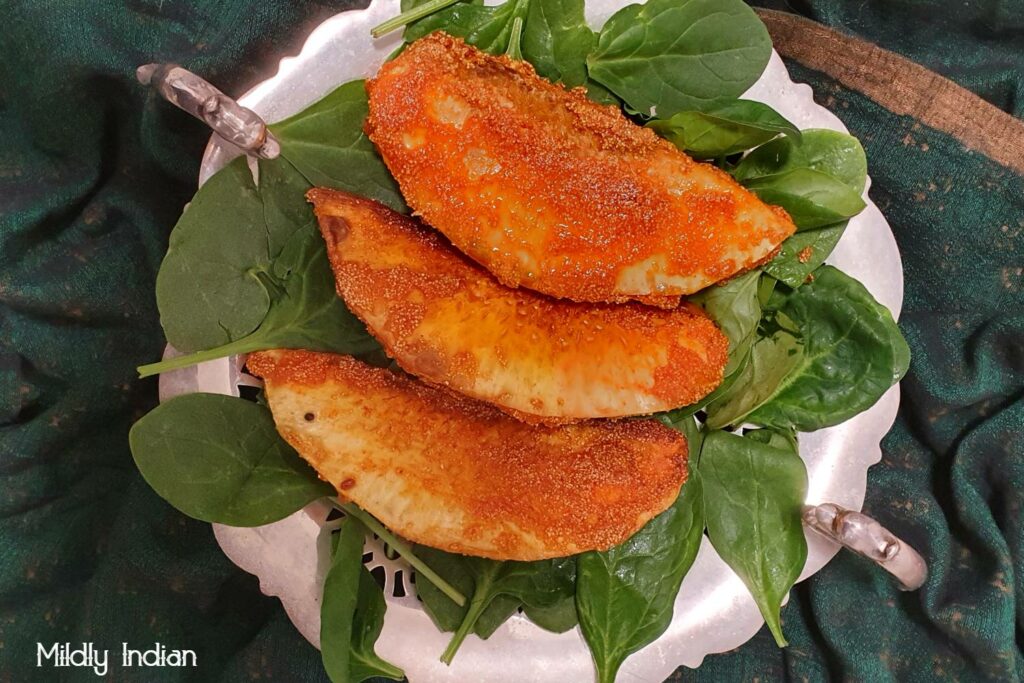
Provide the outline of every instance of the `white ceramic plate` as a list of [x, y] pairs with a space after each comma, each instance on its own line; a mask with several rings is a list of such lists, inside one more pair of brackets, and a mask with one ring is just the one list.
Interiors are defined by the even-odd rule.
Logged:
[[[404, 562], [388, 560], [373, 542], [374, 558], [370, 566], [385, 566], [389, 607], [377, 649], [381, 655], [404, 669], [412, 683], [449, 681], [496, 682], [510, 681], [556, 682], [593, 680], [593, 664], [578, 629], [558, 635], [541, 630], [522, 617], [514, 617], [485, 642], [470, 635], [450, 668], [437, 660], [450, 636], [439, 632], [419, 606]], [[743, 584], [714, 552], [706, 538], [676, 600], [673, 623], [662, 637], [627, 660], [619, 680], [661, 682], [680, 665], [697, 667], [706, 655], [733, 649], [751, 638], [764, 622]], [[238, 100], [272, 122], [298, 112], [344, 82], [372, 75], [401, 41], [398, 33], [374, 41], [369, 28], [398, 13], [399, 0], [374, 0], [369, 8], [340, 14], [324, 22], [311, 34], [297, 56], [282, 59], [278, 73]], [[260, 577], [262, 592], [279, 597], [294, 624], [315, 645], [319, 644], [319, 604], [326, 554], [317, 539], [328, 509], [318, 502], [278, 523], [250, 530], [214, 525], [216, 537], [227, 555], [240, 567]], [[879, 443], [892, 424], [898, 405], [899, 389], [895, 386], [871, 409], [841, 425], [800, 436], [800, 452], [809, 473], [808, 503], [832, 502], [857, 511], [863, 505], [867, 468], [880, 459]], [[852, 221], [829, 262], [860, 280], [897, 317], [903, 297], [902, 266], [893, 234], [878, 208], [869, 199], [866, 210]], [[764, 75], [744, 96], [770, 105], [801, 128], [828, 128], [846, 132], [840, 120], [813, 101], [810, 86], [793, 83], [779, 57], [774, 52]], [[193, 390], [238, 395], [238, 385], [255, 381], [239, 372], [237, 359], [223, 359], [161, 376], [161, 399]], [[839, 548], [817, 536], [808, 535], [809, 553], [801, 581], [821, 569]], [[200, 178], [201, 183], [238, 153], [213, 139], [204, 158]], [[623, 0], [587, 0], [587, 17], [595, 29], [627, 2]]]

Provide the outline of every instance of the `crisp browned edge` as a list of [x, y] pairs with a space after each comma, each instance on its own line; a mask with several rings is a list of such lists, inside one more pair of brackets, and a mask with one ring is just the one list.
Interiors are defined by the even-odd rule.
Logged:
[[990, 104], [970, 91], [910, 60], [856, 37], [835, 30], [803, 17], [775, 10], [757, 9], [758, 14], [767, 27], [779, 54], [834, 79], [845, 87], [863, 94], [895, 114], [910, 116], [921, 123], [952, 136], [964, 145], [1019, 173], [1024, 173], [1024, 122]]

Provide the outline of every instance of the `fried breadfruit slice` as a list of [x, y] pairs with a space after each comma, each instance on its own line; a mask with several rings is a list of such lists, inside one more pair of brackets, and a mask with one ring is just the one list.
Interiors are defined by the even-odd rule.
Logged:
[[654, 420], [597, 421], [552, 428], [529, 426], [486, 404], [417, 382], [412, 378], [361, 363], [348, 356], [301, 351], [279, 350], [250, 355], [248, 369], [264, 379], [267, 399], [279, 432], [341, 495], [368, 511], [393, 531], [410, 540], [448, 551], [497, 559], [532, 560], [568, 555], [618, 544], [671, 504], [687, 476], [685, 438]]
[[668, 296], [690, 294], [765, 261], [796, 228], [783, 209], [766, 205], [720, 169], [694, 161], [652, 131], [629, 122], [618, 108], [589, 102], [582, 88], [568, 91], [537, 76], [527, 62], [489, 55], [446, 34], [436, 33], [412, 43], [367, 83], [369, 110], [366, 129], [415, 212], [506, 285], [527, 287], [553, 296], [582, 301], [620, 301], [632, 298], [663, 304]]
[[309, 192], [327, 247], [339, 294], [403, 369], [430, 382], [494, 404], [528, 421], [553, 423], [589, 418], [637, 415], [668, 410], [699, 401], [720, 383], [727, 358], [728, 339], [704, 313], [690, 304], [670, 311], [637, 304], [588, 304], [548, 298], [528, 290], [506, 288], [436, 233], [376, 202], [338, 191], [315, 189]]

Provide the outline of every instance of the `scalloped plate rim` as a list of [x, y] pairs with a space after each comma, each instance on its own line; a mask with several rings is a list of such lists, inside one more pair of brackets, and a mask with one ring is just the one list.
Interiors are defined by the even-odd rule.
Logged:
[[[423, 681], [502, 680], [505, 665], [516, 665], [527, 680], [548, 681], [576, 680], [582, 672], [576, 657], [568, 657], [565, 648], [586, 648], [577, 630], [556, 636], [540, 629], [521, 616], [512, 618], [487, 643], [471, 637], [451, 669], [436, 664], [436, 653], [426, 667], [420, 657], [405, 662], [410, 628], [417, 630], [422, 638], [442, 645], [447, 636], [436, 631], [424, 612], [389, 601], [388, 617], [377, 651], [403, 665], [416, 683]], [[292, 622], [316, 646], [319, 639], [312, 621], [318, 622], [318, 598], [310, 602], [310, 591], [295, 593], [293, 584], [271, 578], [267, 558], [271, 544], [312, 530], [326, 519], [323, 504], [316, 503], [280, 522], [257, 529], [239, 529], [213, 524], [216, 538], [228, 557], [239, 567], [260, 577], [262, 592], [279, 597]], [[673, 624], [663, 636], [628, 659], [622, 675], [642, 681], [662, 681], [680, 665], [697, 667], [706, 655], [731, 649], [750, 639], [763, 623], [752, 601], [741, 610], [746, 618], [730, 635], [729, 642], [693, 648], [683, 657], [666, 641], [684, 636], [674, 634], [678, 622], [685, 621], [704, 603], [679, 605], [699, 563], [703, 567], [715, 553], [705, 537], [697, 560], [681, 591]], [[240, 103], [262, 112], [286, 79], [295, 77], [314, 53], [335, 41], [340, 33], [375, 24], [381, 16], [388, 16], [397, 0], [374, 0], [368, 8], [340, 13], [327, 19], [310, 33], [299, 52], [281, 59], [277, 72], [239, 98]], [[859, 455], [859, 474], [848, 475], [844, 482], [853, 494], [846, 507], [861, 508], [868, 467], [881, 459], [880, 440], [894, 422], [899, 400], [898, 384], [868, 411], [834, 428], [855, 431], [854, 424], [870, 416], [873, 445], [864, 446]], [[236, 359], [222, 359], [161, 377], [161, 401], [182, 391], [178, 385], [235, 394], [240, 375]], [[837, 116], [815, 103], [810, 85], [793, 83], [775, 51], [765, 75], [747, 94], [761, 100], [759, 88], [792, 89], [784, 105], [798, 103], [809, 108], [822, 127], [847, 131]], [[895, 264], [896, 279], [884, 292], [874, 292], [898, 316], [902, 302], [902, 266], [892, 233], [880, 212], [867, 196], [868, 208], [855, 221], [884, 226], [890, 244], [885, 244], [890, 275]], [[820, 570], [838, 551], [838, 547], [815, 536], [810, 538], [811, 550], [801, 581]], [[212, 137], [203, 159], [200, 184], [237, 152]], [[522, 644], [544, 639], [557, 642], [558, 660], [541, 661], [529, 659], [532, 671], [524, 671]], [[607, 6], [629, 4], [612, 0], [588, 4], [588, 18], [594, 26], [611, 14]], [[735, 575], [718, 579], [718, 584], [702, 601], [737, 588]], [[313, 555], [310, 589], [315, 593], [324, 567]], [[482, 652], [495, 669], [487, 673], [465, 663], [468, 658], [477, 664]], [[803, 441], [830, 430], [822, 430], [802, 439], [801, 455], [807, 459]], [[570, 660], [577, 662], [573, 669], [558, 664]], [[814, 498], [812, 484], [808, 502], [823, 502]], [[604, 10], [591, 11], [594, 4], [604, 4]], [[845, 234], [837, 253], [849, 241]], [[588, 674], [594, 672], [587, 656]], [[298, 103], [292, 111], [300, 109], [307, 103]], [[849, 236], [856, 229], [852, 221]]]

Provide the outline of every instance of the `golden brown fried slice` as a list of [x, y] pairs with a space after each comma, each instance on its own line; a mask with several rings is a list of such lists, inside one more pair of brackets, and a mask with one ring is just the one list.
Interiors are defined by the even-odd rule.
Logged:
[[505, 288], [434, 232], [376, 202], [333, 190], [315, 189], [310, 191], [336, 279], [339, 295], [406, 371], [537, 421], [554, 421], [644, 414], [671, 409], [697, 401], [719, 385], [727, 358], [727, 338], [704, 313], [692, 305], [668, 311], [637, 304], [585, 304], [547, 298], [527, 290]]
[[414, 210], [506, 285], [527, 287], [550, 295], [582, 301], [619, 301], [632, 298], [662, 297], [691, 293], [750, 268], [768, 257], [796, 228], [783, 210], [765, 205], [724, 172], [692, 160], [650, 131], [627, 120], [617, 108], [590, 103], [582, 89], [568, 91], [537, 76], [528, 63], [492, 56], [438, 32], [412, 44], [367, 84], [369, 103], [368, 132]]
[[686, 477], [686, 441], [680, 434], [654, 421], [591, 422], [554, 428], [528, 426], [492, 407], [338, 355], [298, 351], [272, 351], [250, 355], [247, 367], [265, 380], [266, 394], [279, 432], [342, 496], [349, 498], [404, 538], [449, 551], [498, 559], [533, 560], [607, 548], [625, 539], [672, 503]]

